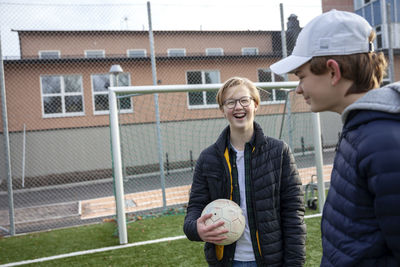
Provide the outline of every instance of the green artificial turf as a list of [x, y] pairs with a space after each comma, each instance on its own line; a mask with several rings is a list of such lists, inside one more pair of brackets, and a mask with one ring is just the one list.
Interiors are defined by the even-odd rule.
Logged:
[[[103, 223], [50, 231], [9, 237], [0, 239], [0, 264], [15, 262], [92, 249], [120, 245], [116, 231], [116, 223], [111, 221]], [[207, 266], [204, 257], [202, 242], [191, 242], [185, 238], [175, 240], [108, 251], [30, 264], [25, 266], [145, 266]], [[183, 213], [150, 217], [145, 219], [137, 217], [127, 225], [129, 243], [184, 235], [182, 228], [184, 217]], [[306, 266], [318, 266], [321, 258], [320, 217], [306, 219], [307, 229], [307, 257]]]

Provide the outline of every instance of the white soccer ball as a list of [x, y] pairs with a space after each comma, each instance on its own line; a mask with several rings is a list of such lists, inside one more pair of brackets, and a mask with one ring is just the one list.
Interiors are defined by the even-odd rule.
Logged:
[[224, 234], [227, 238], [217, 245], [228, 245], [233, 243], [239, 239], [244, 232], [245, 224], [245, 218], [243, 214], [242, 210], [239, 205], [232, 201], [227, 199], [217, 199], [208, 204], [203, 210], [201, 215], [213, 213], [212, 217], [205, 222], [206, 225], [210, 225], [224, 220], [224, 225], [219, 228], [228, 230], [230, 231]]

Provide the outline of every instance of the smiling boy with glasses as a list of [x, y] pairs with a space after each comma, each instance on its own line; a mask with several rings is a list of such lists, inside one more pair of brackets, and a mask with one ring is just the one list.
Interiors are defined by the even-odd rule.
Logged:
[[[265, 136], [259, 124], [254, 121], [256, 111], [260, 103], [260, 96], [258, 90], [252, 82], [246, 78], [234, 77], [225, 82], [218, 92], [216, 97], [221, 111], [230, 124], [222, 132], [216, 142], [201, 153], [197, 161], [186, 215], [184, 223], [184, 232], [191, 241], [205, 241], [205, 256], [209, 266], [303, 266], [305, 262], [305, 242], [306, 230], [304, 222], [304, 209], [302, 185], [292, 154], [287, 144], [279, 140]], [[223, 230], [217, 229], [222, 223], [206, 226], [205, 222], [212, 214], [201, 215], [202, 211], [207, 204], [216, 199], [222, 198], [230, 199], [239, 204], [246, 219], [246, 225], [244, 233], [239, 240], [228, 246], [217, 245], [226, 238]]]

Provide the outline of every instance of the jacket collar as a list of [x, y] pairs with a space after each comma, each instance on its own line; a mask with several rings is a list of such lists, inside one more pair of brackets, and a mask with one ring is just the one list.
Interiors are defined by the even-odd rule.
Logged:
[[[361, 111], [376, 111], [378, 115], [378, 113], [383, 113], [392, 114], [395, 116], [399, 116], [400, 112], [400, 81], [381, 88], [371, 90], [364, 95], [355, 102], [347, 107], [346, 108], [341, 115], [342, 121], [345, 124], [350, 120], [354, 119], [355, 114]], [[374, 119], [369, 115], [364, 118], [364, 120]]]
[[[229, 147], [230, 141], [230, 129], [229, 124], [222, 132], [218, 138], [215, 144], [216, 145], [219, 152], [223, 154], [227, 146], [228, 147]], [[263, 131], [261, 127], [258, 123], [254, 122], [254, 133], [249, 143], [252, 147], [257, 147], [265, 143], [266, 142]]]

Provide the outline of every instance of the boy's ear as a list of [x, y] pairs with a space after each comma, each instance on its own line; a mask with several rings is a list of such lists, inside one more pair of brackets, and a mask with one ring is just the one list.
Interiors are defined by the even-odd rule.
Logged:
[[224, 111], [223, 107], [222, 105], [219, 109], [223, 115], [224, 117], [225, 119], [226, 117], [226, 115]]
[[339, 65], [337, 61], [333, 59], [328, 59], [326, 63], [328, 70], [329, 74], [330, 72], [332, 83], [332, 85], [337, 85], [341, 78], [341, 73]]

